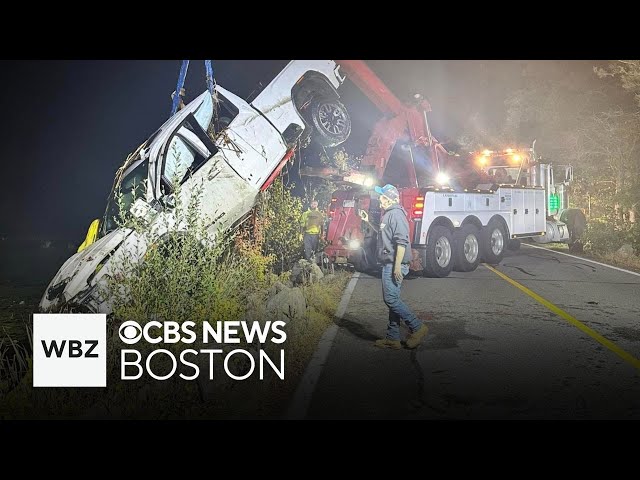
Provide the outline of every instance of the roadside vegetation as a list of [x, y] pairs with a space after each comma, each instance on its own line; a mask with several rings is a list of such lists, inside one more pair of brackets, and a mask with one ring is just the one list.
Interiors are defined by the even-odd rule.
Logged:
[[[232, 233], [218, 235], [215, 242], [207, 241], [204, 223], [197, 213], [198, 191], [188, 205], [175, 205], [176, 214], [186, 219], [182, 228], [173, 230], [160, 241], [150, 238], [147, 225], [124, 213], [118, 221], [146, 236], [151, 247], [146, 250], [142, 262], [137, 262], [134, 255], [124, 259], [104, 292], [115, 299], [114, 313], [108, 320], [107, 389], [61, 389], [32, 387], [31, 354], [26, 348], [10, 343], [0, 343], [0, 418], [277, 418], [284, 412], [322, 333], [333, 321], [333, 315], [349, 277], [348, 273], [301, 275], [294, 279], [290, 270], [299, 262], [302, 246], [298, 236], [302, 204], [279, 177], [269, 190], [263, 194], [250, 216]], [[245, 381], [236, 381], [222, 374], [221, 360], [216, 360], [214, 381], [208, 381], [208, 365], [201, 365], [200, 379], [191, 381], [181, 380], [177, 374], [167, 381], [159, 382], [145, 377], [135, 381], [120, 381], [120, 349], [126, 347], [119, 338], [118, 327], [124, 320], [133, 320], [142, 325], [152, 320], [181, 322], [189, 320], [197, 323], [236, 320], [264, 322], [283, 318], [286, 322], [287, 341], [280, 347], [273, 344], [193, 345], [176, 344], [162, 346], [177, 353], [184, 348], [222, 348], [225, 353], [239, 347], [255, 353], [262, 347], [274, 360], [280, 357], [274, 351], [283, 348], [285, 352], [285, 380], [281, 380], [268, 368], [263, 381], [255, 374]], [[249, 367], [235, 356], [230, 370], [243, 373]], [[135, 345], [145, 358], [145, 343], [141, 342]], [[302, 306], [293, 312], [289, 303]]]
[[575, 173], [570, 195], [570, 207], [582, 209], [587, 217], [587, 228], [583, 238], [584, 254], [632, 268], [637, 265], [640, 253], [640, 228], [638, 216], [640, 201], [640, 60], [620, 60], [593, 67], [593, 77], [570, 76], [549, 62], [523, 66], [522, 87], [509, 93], [504, 103], [503, 122], [491, 121], [486, 112], [470, 112], [458, 143], [471, 150], [475, 150], [518, 141], [526, 145], [536, 139], [536, 153], [555, 164], [573, 164]]

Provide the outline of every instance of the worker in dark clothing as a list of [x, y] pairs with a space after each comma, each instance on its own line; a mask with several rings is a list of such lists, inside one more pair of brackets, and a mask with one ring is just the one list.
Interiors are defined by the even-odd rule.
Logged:
[[318, 210], [318, 203], [315, 199], [310, 202], [310, 208], [301, 215], [301, 236], [303, 236], [304, 250], [304, 256], [306, 260], [310, 261], [318, 250], [319, 240], [322, 233], [324, 220], [322, 212]]
[[498, 185], [503, 184], [513, 184], [514, 182], [513, 178], [509, 175], [506, 169], [502, 167], [501, 167], [497, 169], [496, 170], [494, 174], [495, 181]]
[[400, 292], [403, 278], [408, 274], [411, 257], [411, 248], [409, 240], [409, 225], [406, 212], [400, 204], [399, 191], [392, 185], [388, 184], [383, 187], [375, 187], [375, 191], [380, 195], [380, 205], [385, 210], [379, 226], [377, 247], [378, 251], [378, 260], [383, 264], [382, 279], [383, 299], [389, 310], [389, 320], [386, 337], [375, 342], [375, 347], [398, 349], [403, 348], [400, 341], [399, 320], [404, 321], [409, 328], [410, 333], [406, 341], [406, 347], [412, 349], [418, 346], [428, 331], [428, 327], [420, 321], [404, 302], [400, 299]]

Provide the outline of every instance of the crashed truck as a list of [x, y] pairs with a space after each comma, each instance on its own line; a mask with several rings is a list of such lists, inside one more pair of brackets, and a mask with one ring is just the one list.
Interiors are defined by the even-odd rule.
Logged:
[[123, 203], [126, 211], [150, 225], [153, 244], [160, 245], [169, 235], [169, 227], [183, 229], [183, 220], [174, 216], [178, 199], [186, 206], [196, 187], [201, 190], [199, 212], [213, 240], [218, 232], [231, 230], [245, 220], [256, 203], [259, 193], [267, 189], [293, 155], [298, 145], [307, 145], [311, 139], [327, 147], [339, 145], [349, 137], [351, 130], [349, 113], [340, 99], [339, 90], [345, 79], [336, 63], [330, 60], [293, 60], [249, 103], [218, 84], [213, 94], [205, 91], [170, 118], [128, 157], [117, 173], [104, 216], [91, 226], [97, 229], [96, 240], [83, 248], [64, 263], [47, 288], [40, 303], [40, 309], [45, 312], [66, 311], [75, 312], [112, 313], [111, 299], [104, 296], [104, 288], [123, 258], [128, 255], [142, 261], [148, 241], [132, 229], [120, 226], [116, 219]]

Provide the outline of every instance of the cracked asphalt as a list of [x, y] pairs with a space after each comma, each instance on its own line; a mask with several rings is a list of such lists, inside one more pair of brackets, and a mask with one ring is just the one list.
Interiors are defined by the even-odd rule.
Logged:
[[[475, 272], [453, 273], [446, 279], [407, 278], [402, 289], [403, 299], [427, 324], [431, 330], [417, 350], [381, 350], [373, 347], [373, 341], [385, 334], [388, 311], [383, 303], [380, 279], [361, 274], [342, 319], [337, 320], [339, 328], [306, 413], [308, 419], [640, 419], [640, 370], [481, 264]], [[637, 359], [640, 355], [640, 277], [556, 253], [523, 245], [520, 251], [508, 253], [497, 269], [577, 319]]]

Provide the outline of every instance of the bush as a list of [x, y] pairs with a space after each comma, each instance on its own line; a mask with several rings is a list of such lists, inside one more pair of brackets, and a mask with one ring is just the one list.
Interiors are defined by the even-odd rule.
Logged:
[[293, 185], [285, 186], [281, 177], [277, 177], [273, 184], [262, 196], [257, 207], [257, 216], [261, 221], [262, 234], [259, 239], [262, 243], [262, 254], [268, 257], [273, 255], [276, 261], [274, 265], [275, 269], [278, 273], [285, 271], [301, 257], [302, 243], [299, 238], [300, 230], [300, 220], [302, 213], [302, 203], [300, 199], [292, 195]]
[[627, 232], [616, 227], [614, 223], [600, 220], [592, 220], [587, 225], [583, 239], [586, 250], [601, 254], [614, 252], [620, 248], [627, 240], [628, 236]]

